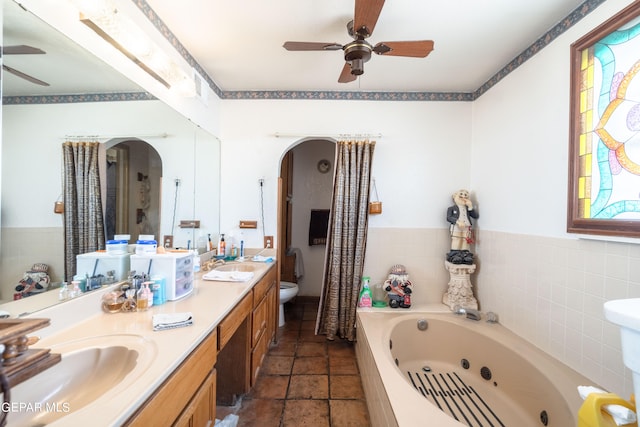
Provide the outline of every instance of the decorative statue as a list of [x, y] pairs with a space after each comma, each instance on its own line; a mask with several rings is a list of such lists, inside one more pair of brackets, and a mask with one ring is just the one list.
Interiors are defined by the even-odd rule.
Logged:
[[468, 190], [461, 189], [454, 193], [452, 197], [455, 204], [447, 209], [447, 221], [451, 224], [450, 228], [451, 240], [451, 249], [447, 256], [447, 261], [456, 264], [473, 264], [473, 255], [469, 250], [470, 243], [473, 243], [473, 235], [471, 218], [477, 219], [479, 216], [470, 199]]
[[399, 264], [392, 266], [388, 278], [384, 284], [384, 288], [387, 292], [389, 297], [389, 306], [393, 308], [409, 308], [411, 304], [412, 283], [408, 280], [408, 275], [404, 266]]

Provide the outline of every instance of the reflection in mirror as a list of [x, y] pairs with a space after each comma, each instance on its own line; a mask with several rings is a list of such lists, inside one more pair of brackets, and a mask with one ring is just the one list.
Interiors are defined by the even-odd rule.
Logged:
[[138, 140], [129, 140], [116, 143], [106, 150], [106, 167], [105, 218], [106, 240], [113, 240], [115, 235], [129, 234], [132, 241], [137, 241], [139, 234], [152, 235], [160, 238], [160, 194], [162, 174], [162, 160], [158, 152], [148, 143]]
[[[79, 135], [104, 143], [103, 167], [107, 168], [107, 151], [125, 140], [129, 146], [128, 206], [119, 208], [128, 218], [121, 221], [119, 230], [127, 229], [132, 238], [141, 231], [137, 226], [137, 209], [157, 205], [159, 220], [154, 224], [150, 210], [145, 216], [158, 241], [165, 235], [172, 235], [176, 246], [185, 247], [189, 240], [193, 246], [210, 234], [216, 239], [219, 231], [219, 142], [215, 137], [198, 127], [163, 103], [152, 98], [138, 87], [18, 6], [12, 0], [2, 0], [5, 21], [3, 31], [5, 45], [30, 45], [42, 49], [46, 54], [5, 56], [5, 63], [50, 84], [47, 88], [3, 72], [2, 143], [0, 241], [0, 299], [5, 302], [12, 300], [18, 283], [35, 264], [47, 264], [51, 283], [63, 281], [64, 269], [63, 215], [53, 211], [55, 202], [61, 200], [62, 184], [62, 143]], [[8, 310], [14, 315], [35, 310], [57, 301], [57, 292], [46, 292], [17, 302], [21, 306]], [[160, 168], [154, 173], [132, 160], [132, 149], [146, 146], [145, 152], [155, 150]], [[149, 199], [140, 206], [138, 172], [157, 182], [158, 190], [149, 190]], [[200, 219], [200, 229], [182, 229], [177, 226], [180, 220]], [[58, 51], [68, 54], [74, 58], [60, 59]], [[143, 157], [145, 165], [157, 162]], [[6, 309], [16, 303], [11, 302], [0, 307]], [[101, 185], [107, 186], [106, 176]]]

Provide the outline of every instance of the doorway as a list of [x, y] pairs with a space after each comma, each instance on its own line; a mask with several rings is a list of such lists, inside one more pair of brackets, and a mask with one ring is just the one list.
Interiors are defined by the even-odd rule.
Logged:
[[162, 165], [162, 161], [157, 151], [149, 144], [141, 140], [133, 139], [118, 142], [111, 146], [106, 148], [106, 181], [105, 220], [106, 237], [109, 241], [117, 234], [127, 234], [131, 236], [131, 241], [137, 241], [140, 234], [148, 234], [160, 237], [160, 220]]
[[322, 280], [326, 247], [321, 236], [317, 236], [312, 227], [314, 211], [328, 211], [332, 202], [335, 149], [335, 141], [328, 139], [307, 139], [300, 142], [285, 153], [281, 162], [280, 175], [282, 186], [280, 201], [279, 248], [281, 263], [281, 281], [298, 283], [299, 291], [297, 295], [319, 297], [322, 289]]

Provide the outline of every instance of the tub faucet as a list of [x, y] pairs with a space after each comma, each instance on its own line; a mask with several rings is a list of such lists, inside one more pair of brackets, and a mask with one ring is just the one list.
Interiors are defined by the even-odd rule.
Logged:
[[459, 315], [464, 315], [469, 319], [477, 321], [481, 320], [481, 312], [478, 310], [470, 308], [466, 308], [458, 306], [454, 306], [454, 314]]

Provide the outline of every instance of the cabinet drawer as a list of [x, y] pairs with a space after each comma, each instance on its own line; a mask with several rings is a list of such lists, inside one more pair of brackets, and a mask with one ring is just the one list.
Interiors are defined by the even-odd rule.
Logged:
[[251, 387], [254, 386], [257, 379], [258, 374], [264, 358], [268, 350], [269, 345], [270, 341], [266, 333], [262, 333], [260, 337], [257, 344], [252, 352], [251, 359]]
[[239, 326], [250, 313], [253, 305], [253, 297], [251, 291], [233, 309], [218, 326], [218, 351], [222, 349], [231, 338]]
[[274, 284], [276, 280], [277, 268], [273, 266], [258, 283], [254, 287], [254, 306], [257, 306], [262, 300], [267, 291], [269, 290], [270, 286]]
[[263, 299], [253, 311], [252, 324], [252, 329], [251, 327], [252, 335], [252, 348], [255, 347], [258, 341], [266, 328], [268, 320], [270, 304], [268, 299]]

